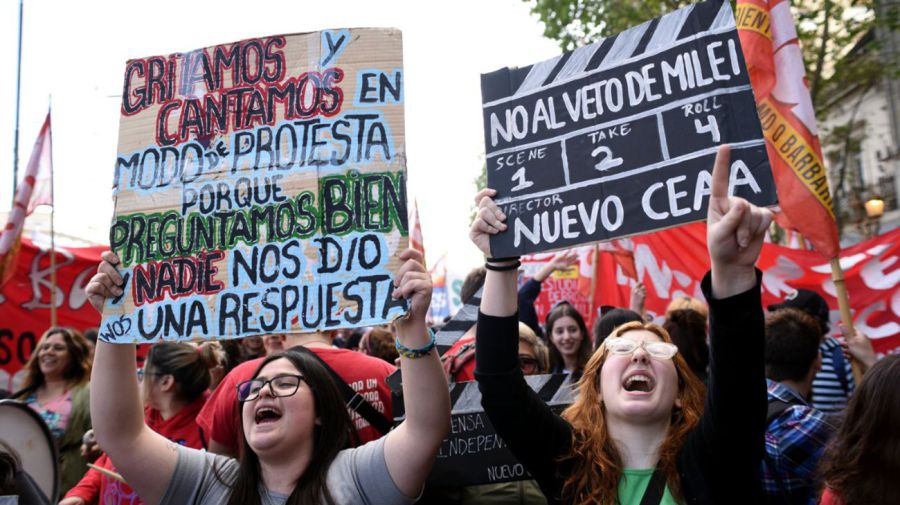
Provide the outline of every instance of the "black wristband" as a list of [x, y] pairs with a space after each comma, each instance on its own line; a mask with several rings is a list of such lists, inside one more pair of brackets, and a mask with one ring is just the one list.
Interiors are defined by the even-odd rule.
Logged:
[[488, 257], [484, 260], [488, 263], [494, 263], [510, 261], [519, 261], [521, 257], [519, 256], [512, 256], [510, 257], [496, 258], [492, 257]]
[[521, 266], [521, 262], [517, 259], [515, 262], [507, 265], [495, 265], [488, 262], [485, 263], [485, 269], [493, 271], [499, 271], [497, 272], [517, 270]]

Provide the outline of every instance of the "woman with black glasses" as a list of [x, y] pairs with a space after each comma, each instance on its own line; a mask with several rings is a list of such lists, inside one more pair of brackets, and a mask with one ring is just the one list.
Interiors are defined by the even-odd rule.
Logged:
[[[105, 449], [124, 478], [146, 503], [243, 504], [410, 504], [420, 492], [441, 443], [449, 429], [449, 396], [445, 378], [424, 320], [431, 298], [431, 281], [419, 253], [409, 249], [398, 255], [404, 262], [397, 274], [393, 296], [410, 300], [410, 316], [396, 322], [404, 378], [403, 389], [407, 419], [385, 437], [354, 449], [347, 449], [353, 432], [345, 405], [325, 370], [311, 359], [292, 351], [266, 358], [251, 380], [240, 384], [238, 392], [244, 447], [239, 460], [176, 446], [153, 432], [143, 423], [135, 375], [133, 346], [98, 343], [92, 380], [94, 427], [100, 445]], [[100, 310], [107, 297], [120, 295], [122, 280], [115, 267], [119, 259], [108, 251], [86, 290], [93, 305]]]

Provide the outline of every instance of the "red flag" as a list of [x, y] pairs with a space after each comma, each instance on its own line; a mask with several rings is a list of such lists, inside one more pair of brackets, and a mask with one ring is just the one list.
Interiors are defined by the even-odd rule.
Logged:
[[616, 263], [621, 269], [624, 275], [629, 278], [636, 280], [638, 279], [634, 256], [634, 247], [633, 242], [629, 239], [621, 239], [599, 244], [600, 250], [605, 252], [612, 253]]
[[818, 252], [828, 258], [836, 257], [840, 249], [825, 168], [823, 163], [815, 116], [805, 76], [805, 71], [789, 0], [739, 0], [737, 4], [736, 21], [745, 59], [747, 64], [777, 188], [781, 208], [791, 225], [811, 241]]
[[0, 287], [11, 277], [15, 269], [15, 258], [25, 218], [39, 205], [44, 204], [52, 205], [52, 195], [51, 184], [52, 178], [51, 147], [51, 128], [49, 111], [36, 141], [23, 178], [17, 185], [13, 206], [9, 214], [7, 224], [0, 233]]
[[409, 231], [409, 247], [422, 253], [424, 259], [425, 252], [424, 247], [424, 242], [418, 210], [416, 201], [414, 201], [408, 221], [409, 225], [408, 227]]

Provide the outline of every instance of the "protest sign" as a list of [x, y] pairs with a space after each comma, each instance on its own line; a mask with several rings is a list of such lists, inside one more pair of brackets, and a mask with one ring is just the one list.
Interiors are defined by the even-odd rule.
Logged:
[[508, 230], [491, 238], [491, 253], [500, 257], [544, 251], [651, 231], [704, 219], [710, 190], [710, 175], [718, 144], [732, 144], [730, 192], [759, 205], [775, 205], [777, 198], [752, 91], [729, 2], [713, 0], [689, 6], [561, 56], [523, 68], [506, 68], [481, 76], [488, 185], [497, 190], [496, 203], [508, 217]]
[[121, 259], [120, 269], [125, 279], [124, 295], [107, 303], [100, 331], [102, 340], [117, 342], [227, 338], [266, 333], [303, 332], [384, 323], [406, 313], [406, 302], [391, 298], [393, 274], [400, 266], [396, 254], [408, 245], [405, 175], [404, 91], [401, 33], [392, 29], [351, 29], [258, 38], [181, 53], [130, 60], [126, 65], [118, 153], [114, 180], [115, 214], [110, 233], [110, 247]]
[[[432, 486], [463, 486], [514, 481], [532, 478], [511, 452], [501, 437], [497, 434], [488, 417], [481, 406], [481, 395], [475, 382], [452, 383], [450, 391], [452, 406], [450, 432], [441, 445], [427, 483]], [[531, 375], [525, 378], [529, 387], [553, 410], [558, 413], [574, 401], [575, 387], [566, 374]], [[395, 396], [392, 404], [395, 421], [400, 422], [405, 417], [402, 396]]]

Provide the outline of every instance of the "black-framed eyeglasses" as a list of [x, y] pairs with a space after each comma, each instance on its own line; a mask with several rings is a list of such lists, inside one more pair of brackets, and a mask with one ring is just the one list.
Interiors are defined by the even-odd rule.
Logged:
[[523, 374], [529, 374], [537, 372], [539, 367], [539, 363], [537, 359], [529, 355], [524, 354], [520, 354], [519, 357], [520, 368]]
[[243, 402], [254, 400], [258, 398], [263, 388], [268, 384], [271, 392], [274, 397], [286, 397], [294, 395], [299, 388], [300, 382], [306, 379], [301, 375], [279, 375], [268, 380], [254, 379], [242, 382], [236, 385], [238, 401]]

